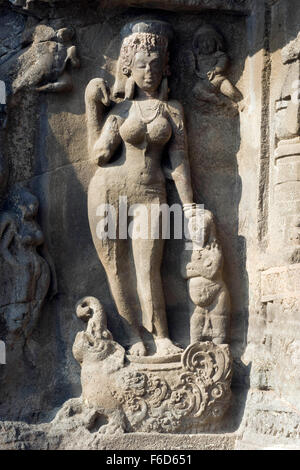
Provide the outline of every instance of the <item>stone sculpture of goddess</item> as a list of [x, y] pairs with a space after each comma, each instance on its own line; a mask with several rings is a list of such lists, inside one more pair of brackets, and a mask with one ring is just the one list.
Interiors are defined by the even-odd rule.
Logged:
[[[137, 204], [142, 204], [150, 212], [150, 205], [167, 203], [165, 178], [162, 166], [163, 152], [167, 151], [173, 179], [182, 205], [193, 203], [186, 139], [182, 107], [177, 101], [168, 100], [168, 44], [172, 35], [171, 27], [167, 23], [159, 21], [146, 21], [127, 24], [122, 31], [122, 42], [118, 66], [125, 78], [124, 99], [113, 107], [104, 120], [104, 109], [111, 104], [108, 89], [103, 79], [97, 78], [90, 81], [85, 94], [90, 158], [97, 160], [99, 166], [90, 183], [88, 193], [88, 210], [90, 226], [95, 247], [106, 272], [111, 292], [118, 311], [128, 328], [127, 339], [128, 353], [135, 356], [146, 356], [147, 352], [143, 333], [145, 329], [152, 334], [157, 355], [177, 354], [181, 350], [172, 343], [169, 337], [161, 275], [161, 264], [163, 255], [164, 241], [161, 236], [155, 239], [149, 237], [133, 239], [119, 236], [118, 229], [116, 239], [97, 237], [97, 226], [99, 219], [97, 208], [102, 204], [112, 204], [118, 212], [119, 196], [126, 196], [128, 207]], [[160, 219], [159, 214], [155, 220], [151, 220], [151, 229], [155, 225], [159, 226]]]

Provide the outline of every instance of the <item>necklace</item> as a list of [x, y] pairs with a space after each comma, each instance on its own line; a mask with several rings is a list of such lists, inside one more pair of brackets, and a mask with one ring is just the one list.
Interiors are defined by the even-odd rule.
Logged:
[[133, 102], [135, 103], [138, 108], [140, 116], [144, 124], [148, 124], [154, 120], [157, 117], [161, 110], [161, 103], [159, 100], [158, 102], [154, 107], [150, 106], [147, 108], [151, 111], [154, 111], [154, 114], [149, 118], [150, 117], [146, 118], [144, 116], [140, 105], [138, 101]]

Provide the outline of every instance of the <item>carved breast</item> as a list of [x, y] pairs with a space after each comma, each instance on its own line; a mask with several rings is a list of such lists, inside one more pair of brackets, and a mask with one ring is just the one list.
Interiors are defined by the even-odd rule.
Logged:
[[172, 132], [171, 126], [167, 119], [159, 113], [152, 121], [148, 123], [144, 122], [135, 108], [131, 111], [128, 117], [120, 128], [120, 134], [124, 142], [127, 142], [137, 147], [143, 144], [163, 146], [167, 143], [171, 136]]

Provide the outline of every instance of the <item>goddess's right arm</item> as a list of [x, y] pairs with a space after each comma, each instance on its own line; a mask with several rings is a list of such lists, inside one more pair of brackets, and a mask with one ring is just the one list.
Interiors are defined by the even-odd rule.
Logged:
[[108, 162], [115, 152], [117, 148], [121, 143], [121, 139], [119, 131], [120, 119], [117, 115], [113, 114], [109, 114], [101, 131], [99, 136], [94, 145], [92, 149], [93, 158], [97, 159], [100, 166]]
[[119, 127], [121, 123], [121, 118], [116, 111], [117, 111], [118, 106], [115, 107], [108, 116], [102, 128], [102, 124], [104, 111], [104, 106], [109, 106], [110, 102], [108, 94], [109, 94], [107, 87], [103, 79], [97, 78], [90, 81], [86, 89], [85, 97], [87, 124], [88, 138], [88, 146], [90, 157], [93, 159], [98, 159], [98, 164], [101, 165], [109, 161], [121, 141], [121, 138], [119, 132]]

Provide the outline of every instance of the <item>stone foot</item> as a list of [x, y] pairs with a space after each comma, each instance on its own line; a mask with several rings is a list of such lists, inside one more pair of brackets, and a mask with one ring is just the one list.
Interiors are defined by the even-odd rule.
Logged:
[[156, 349], [156, 354], [160, 356], [163, 356], [177, 354], [182, 352], [182, 349], [174, 345], [169, 338], [157, 338], [155, 339]]
[[225, 336], [218, 336], [220, 337], [216, 337], [212, 339], [213, 343], [217, 345], [226, 344], [226, 341]]
[[147, 351], [142, 341], [140, 340], [131, 346], [128, 352], [129, 355], [138, 356], [145, 356], [147, 355]]

